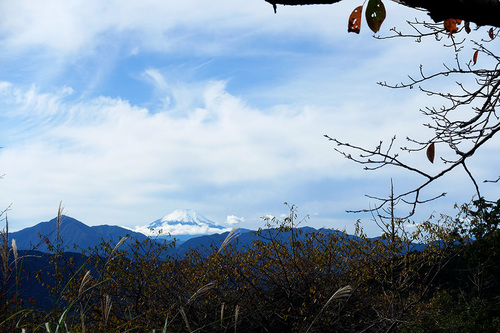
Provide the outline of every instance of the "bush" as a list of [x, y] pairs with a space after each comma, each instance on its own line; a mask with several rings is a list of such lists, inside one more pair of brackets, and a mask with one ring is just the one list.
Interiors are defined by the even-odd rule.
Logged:
[[[383, 237], [371, 239], [365, 236], [359, 223], [355, 235], [333, 230], [306, 232], [298, 228], [296, 207], [291, 206], [289, 216], [283, 220], [268, 219], [266, 228], [256, 231], [257, 241], [240, 251], [234, 230], [220, 248], [193, 249], [181, 257], [169, 256], [169, 249], [176, 244], [160, 243], [153, 239], [123, 243], [124, 239], [115, 245], [105, 242], [79, 256], [69, 255], [54, 245], [50, 262], [53, 268], [49, 277], [40, 274], [41, 281], [54, 298], [50, 310], [2, 302], [2, 329], [9, 331], [23, 327], [29, 331], [100, 332], [149, 331], [178, 332], [349, 332], [367, 331], [420, 332], [444, 331], [463, 332], [480, 330], [486, 332], [499, 331], [498, 231], [488, 226], [498, 227], [498, 205], [482, 206], [479, 201], [474, 211], [468, 206], [463, 206], [458, 219], [444, 217], [436, 222], [427, 221], [413, 226], [408, 233], [408, 221], [395, 219], [378, 221], [383, 230]], [[14, 272], [4, 277], [3, 286], [16, 286], [20, 260], [1, 257], [5, 272]], [[486, 223], [489, 231], [474, 239], [482, 223]]]

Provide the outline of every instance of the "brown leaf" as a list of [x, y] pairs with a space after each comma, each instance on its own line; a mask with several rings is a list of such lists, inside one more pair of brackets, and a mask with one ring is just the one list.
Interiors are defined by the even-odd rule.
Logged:
[[465, 30], [468, 35], [471, 32], [470, 23], [469, 21], [465, 21], [464, 24]]
[[493, 28], [490, 28], [489, 31], [489, 35], [490, 39], [494, 39], [495, 37]]
[[474, 65], [476, 64], [478, 55], [478, 50], [476, 50], [473, 56], [473, 61]]
[[449, 18], [451, 19], [446, 19], [444, 22], [444, 27], [447, 32], [448, 30], [449, 35], [450, 35], [457, 32], [458, 30], [458, 25], [460, 25], [462, 21], [461, 19], [455, 19]]
[[435, 152], [435, 147], [434, 143], [431, 143], [428, 147], [426, 153], [428, 160], [432, 163], [434, 162]]
[[351, 14], [349, 18], [348, 25], [348, 32], [353, 32], [359, 34], [360, 31], [361, 19], [362, 10], [363, 6], [357, 6]]

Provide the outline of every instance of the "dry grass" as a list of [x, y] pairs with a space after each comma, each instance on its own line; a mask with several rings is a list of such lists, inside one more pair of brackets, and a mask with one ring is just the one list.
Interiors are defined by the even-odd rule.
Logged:
[[239, 236], [239, 232], [237, 232], [239, 228], [235, 227], [237, 228], [233, 228], [229, 233], [219, 248], [217, 253], [220, 253], [231, 241], [235, 239]]
[[309, 332], [315, 323], [319, 318], [328, 305], [334, 300], [345, 298], [350, 296], [353, 290], [351, 286], [348, 285], [346, 286], [338, 289], [327, 301], [323, 306], [305, 333]]
[[2, 272], [4, 277], [4, 281], [7, 281], [9, 270], [8, 263], [10, 251], [9, 246], [8, 218], [5, 218], [5, 227], [6, 228], [1, 231], [0, 230], [1, 243], [0, 256], [2, 260]]

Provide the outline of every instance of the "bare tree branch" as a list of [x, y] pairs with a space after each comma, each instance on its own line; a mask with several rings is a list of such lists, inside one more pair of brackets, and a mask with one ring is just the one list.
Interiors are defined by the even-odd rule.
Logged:
[[[493, 68], [475, 68], [472, 59], [465, 62], [460, 62], [459, 53], [463, 49], [454, 42], [450, 45], [455, 47], [455, 62], [452, 67], [444, 64], [444, 70], [426, 75], [421, 65], [418, 77], [408, 76], [408, 81], [390, 85], [386, 82], [378, 82], [382, 86], [397, 89], [418, 87], [425, 95], [439, 97], [445, 102], [440, 107], [428, 106], [420, 110], [425, 116], [429, 117], [431, 121], [422, 125], [434, 132], [432, 137], [424, 141], [406, 137], [409, 144], [398, 149], [411, 153], [425, 150], [432, 144], [446, 145], [454, 153], [454, 157], [439, 157], [443, 162], [443, 168], [435, 174], [430, 174], [419, 168], [402, 161], [394, 150], [395, 138], [394, 136], [385, 148], [382, 141], [373, 149], [357, 146], [326, 135], [324, 136], [336, 144], [335, 150], [346, 158], [364, 166], [364, 170], [376, 170], [389, 165], [398, 167], [425, 178], [419, 186], [389, 198], [367, 196], [380, 202], [374, 208], [352, 211], [357, 212], [375, 211], [381, 209], [393, 200], [398, 200], [410, 206], [409, 216], [413, 215], [417, 205], [445, 196], [445, 192], [434, 197], [421, 199], [422, 190], [438, 179], [442, 178], [459, 166], [462, 167], [475, 188], [476, 196], [481, 197], [480, 185], [465, 162], [474, 155], [478, 149], [493, 138], [500, 130], [500, 118], [496, 109], [500, 107], [500, 57], [485, 47], [483, 43], [472, 42], [476, 51], [481, 54], [482, 59], [488, 58], [493, 61]], [[441, 91], [425, 88], [427, 83], [438, 78], [447, 78], [454, 79], [458, 89], [451, 91]], [[436, 35], [446, 33], [436, 24], [416, 23], [409, 24], [423, 35]], [[500, 177], [496, 180], [484, 180], [483, 183], [496, 183], [500, 181]], [[400, 37], [408, 36], [397, 32]]]
[[500, 181], [500, 176], [495, 180], [485, 180], [482, 182], [487, 183], [496, 183]]

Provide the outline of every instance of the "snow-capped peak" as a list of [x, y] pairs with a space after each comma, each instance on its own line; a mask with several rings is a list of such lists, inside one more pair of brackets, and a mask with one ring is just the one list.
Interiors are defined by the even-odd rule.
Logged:
[[197, 213], [191, 209], [178, 209], [160, 219], [153, 221], [147, 226], [137, 226], [134, 230], [142, 233], [148, 235], [168, 234], [175, 235], [190, 235], [209, 234], [225, 232], [230, 230], [230, 228], [225, 228]]
[[[191, 209], [178, 209], [167, 215], [160, 220], [161, 224], [167, 223], [170, 224], [173, 222], [176, 224], [196, 224], [217, 225], [214, 222], [197, 213]], [[152, 222], [154, 223], [158, 221]]]

